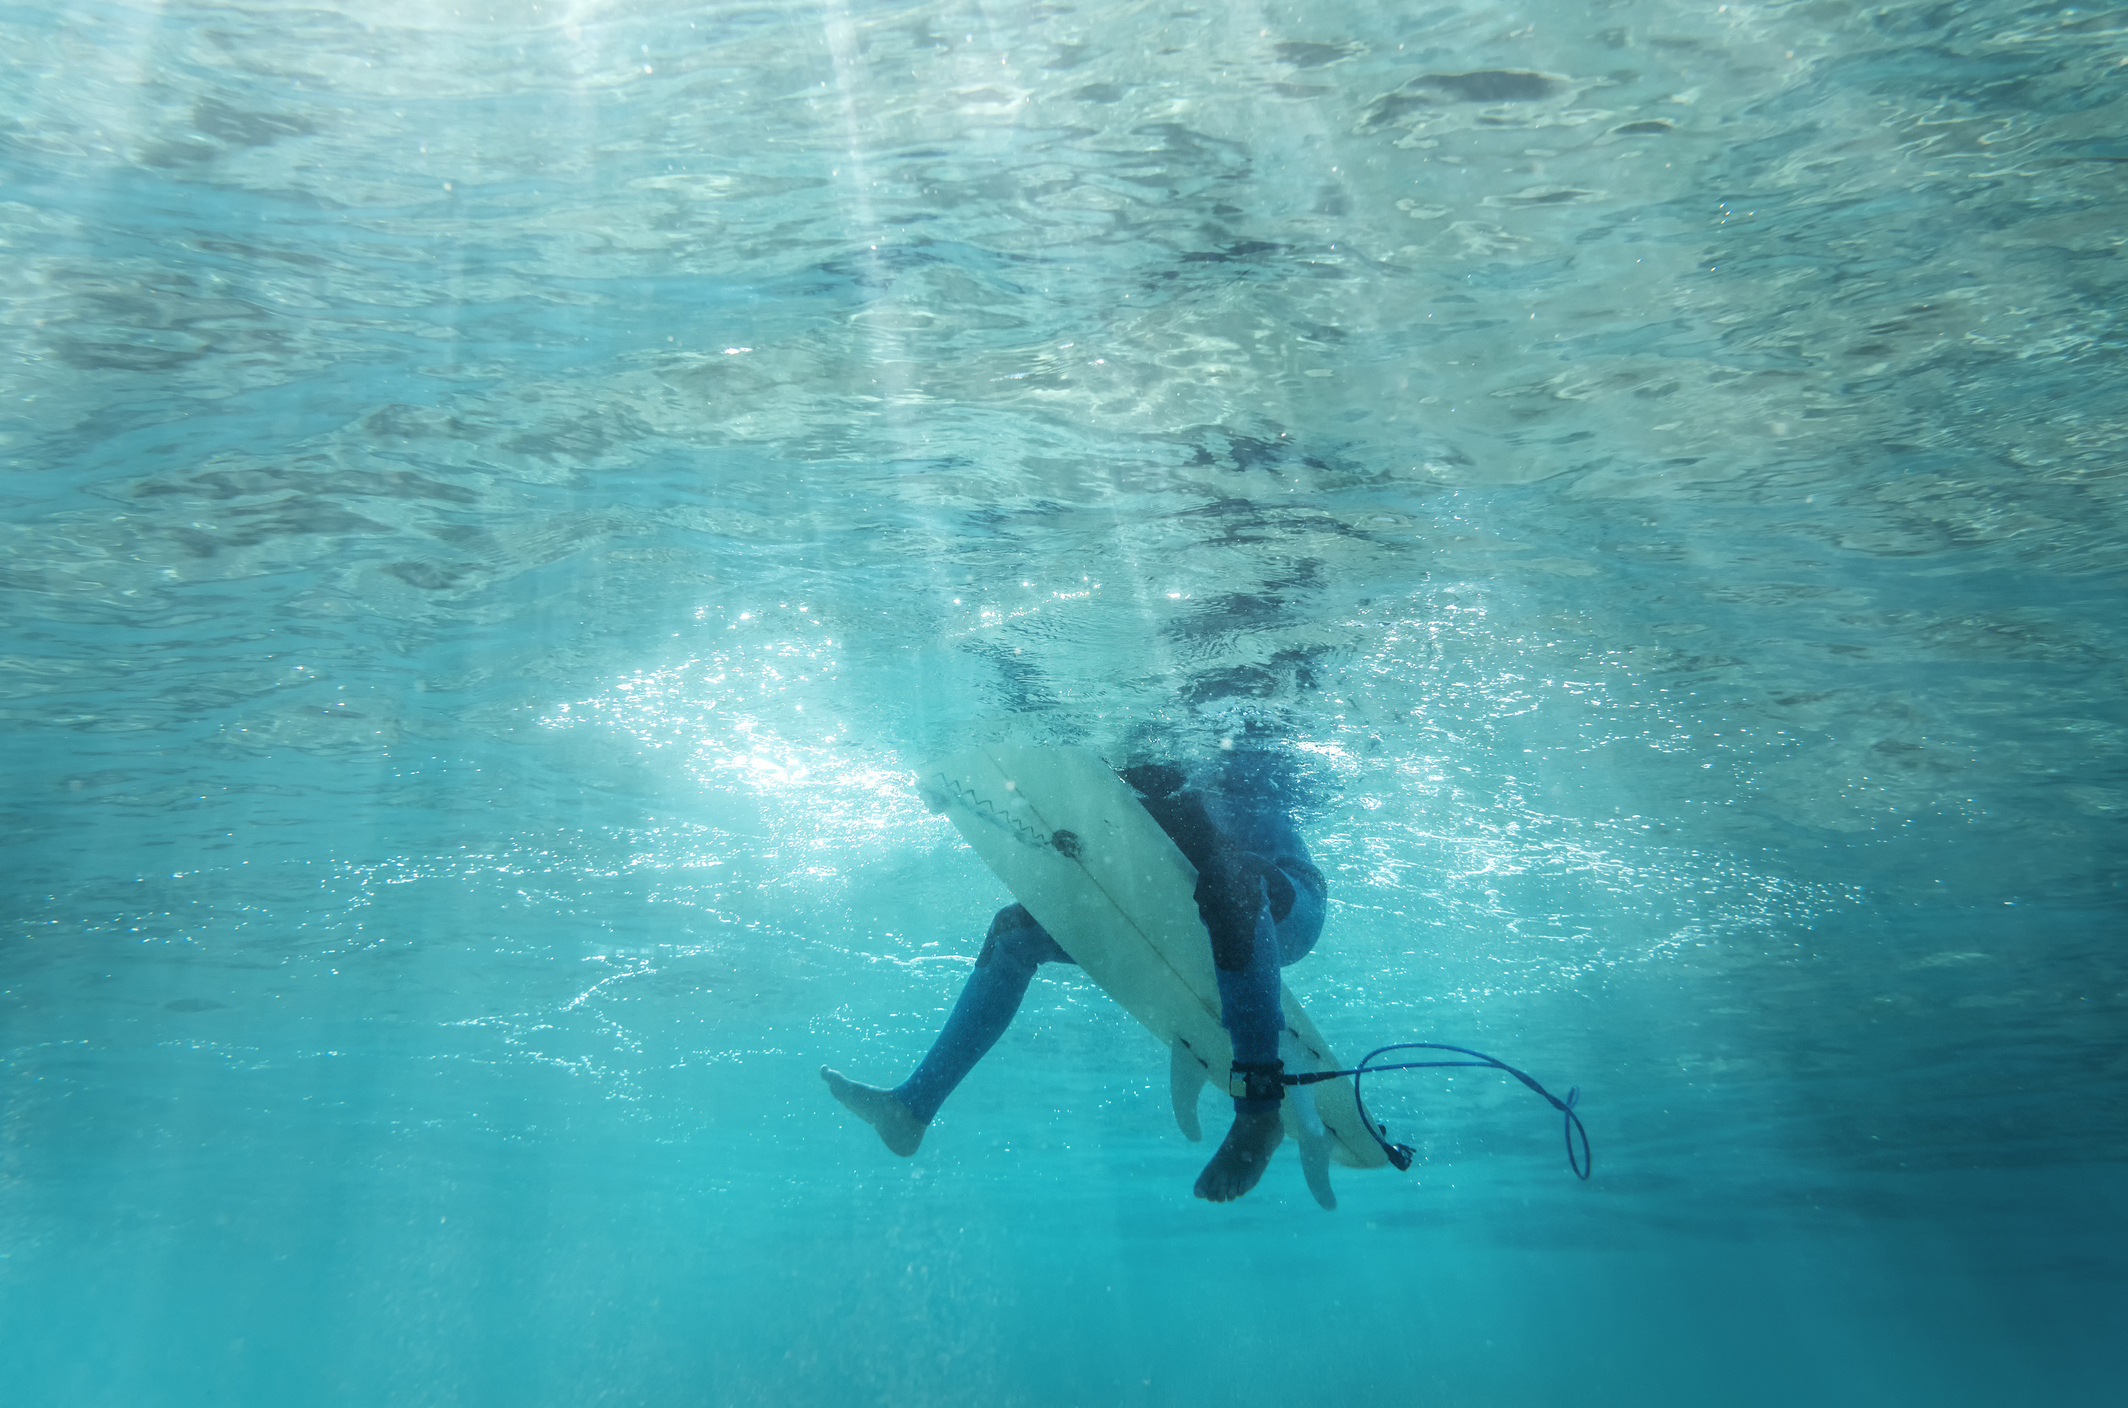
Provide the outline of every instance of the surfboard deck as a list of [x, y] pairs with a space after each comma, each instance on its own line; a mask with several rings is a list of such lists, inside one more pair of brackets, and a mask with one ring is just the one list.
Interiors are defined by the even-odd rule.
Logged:
[[[1195, 903], [1196, 870], [1122, 780], [1098, 756], [1078, 748], [984, 745], [964, 750], [919, 771], [919, 792], [929, 806], [947, 816], [992, 872], [1088, 975], [1170, 1050], [1171, 1088], [1178, 1125], [1192, 1141], [1201, 1137], [1195, 1102], [1204, 1083], [1225, 1090], [1233, 1046], [1225, 1030], [1209, 939]], [[1297, 1141], [1311, 1190], [1325, 1206], [1334, 1206], [1325, 1166], [1330, 1160], [1359, 1169], [1384, 1166], [1387, 1159], [1362, 1122], [1349, 1076], [1289, 1090], [1283, 1105], [1286, 1133]], [[1340, 1064], [1289, 988], [1282, 986], [1281, 1055], [1290, 1071], [1340, 1069]]]

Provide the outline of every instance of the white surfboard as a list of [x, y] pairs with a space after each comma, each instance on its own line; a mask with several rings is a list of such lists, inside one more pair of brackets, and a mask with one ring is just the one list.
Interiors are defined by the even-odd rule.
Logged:
[[[1202, 1139], [1196, 1104], [1203, 1084], [1226, 1087], [1233, 1046], [1224, 1027], [1209, 939], [1193, 897], [1198, 873], [1123, 781], [1099, 757], [1079, 748], [978, 745], [921, 770], [918, 791], [934, 810], [943, 812], [1014, 896], [1089, 976], [1169, 1048], [1174, 1114], [1186, 1138]], [[1326, 1171], [1329, 1160], [1360, 1168], [1385, 1166], [1387, 1159], [1362, 1122], [1349, 1076], [1290, 1088], [1282, 1109], [1286, 1133], [1297, 1141], [1310, 1189], [1325, 1207], [1335, 1207]], [[1289, 989], [1282, 988], [1281, 1056], [1289, 1073], [1342, 1068]]]

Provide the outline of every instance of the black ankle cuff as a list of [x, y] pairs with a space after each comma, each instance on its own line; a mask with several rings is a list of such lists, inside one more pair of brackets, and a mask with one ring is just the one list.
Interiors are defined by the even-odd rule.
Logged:
[[1245, 1106], [1255, 1107], [1247, 1111], [1253, 1113], [1274, 1107], [1284, 1098], [1283, 1062], [1275, 1060], [1267, 1063], [1249, 1062], [1233, 1062], [1230, 1068], [1228, 1092], [1235, 1100], [1239, 1111]]

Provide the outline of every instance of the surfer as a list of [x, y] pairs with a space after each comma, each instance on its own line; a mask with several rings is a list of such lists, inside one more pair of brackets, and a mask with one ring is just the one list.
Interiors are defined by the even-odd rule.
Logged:
[[[1147, 763], [1122, 769], [1119, 774], [1199, 873], [1195, 899], [1212, 948], [1224, 1024], [1233, 1044], [1234, 1124], [1194, 1185], [1196, 1196], [1215, 1202], [1233, 1201], [1254, 1188], [1282, 1137], [1279, 1035], [1282, 1024], [1279, 971], [1311, 950], [1323, 924], [1326, 888], [1281, 801], [1288, 764], [1275, 753], [1248, 750], [1228, 753], [1192, 775], [1170, 763]], [[967, 983], [930, 1051], [906, 1081], [891, 1090], [859, 1084], [824, 1066], [821, 1075], [838, 1101], [873, 1126], [894, 1154], [912, 1156], [943, 1101], [1007, 1029], [1039, 965], [1073, 960], [1021, 905], [1012, 904], [996, 913]]]

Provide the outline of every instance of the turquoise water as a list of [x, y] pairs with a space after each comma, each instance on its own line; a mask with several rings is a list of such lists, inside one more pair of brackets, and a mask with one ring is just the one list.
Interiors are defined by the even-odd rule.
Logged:
[[[7, 929], [0, 954], [0, 1321], [10, 1405], [818, 1404], [2059, 1405], [2109, 1401], [2128, 1298], [2124, 1051], [2124, 284], [2123, 12], [2009, 4], [1190, 5], [172, 4], [0, 8], [0, 424]], [[1289, 1148], [1239, 1205], [1191, 1199], [1204, 1152], [1173, 1129], [1161, 1050], [1079, 975], [1044, 971], [1013, 1029], [904, 1162], [827, 1099], [818, 1066], [890, 1084], [925, 1050], [1004, 892], [912, 788], [916, 764], [966, 740], [1210, 745], [1239, 700], [1291, 727], [1314, 794], [1302, 827], [1332, 886], [1324, 940], [1288, 978], [1343, 1054], [1406, 1038], [1479, 1046], [1582, 1096], [1596, 1175], [1571, 1177], [1551, 1110], [1488, 1073], [1380, 1078], [1371, 1103], [1422, 1155], [1413, 1172], [1335, 1170], [1341, 1209], [1318, 1211]]]

